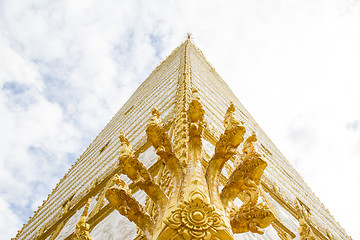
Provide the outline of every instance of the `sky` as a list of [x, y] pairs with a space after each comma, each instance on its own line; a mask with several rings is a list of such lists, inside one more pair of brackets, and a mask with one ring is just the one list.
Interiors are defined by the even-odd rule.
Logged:
[[359, 223], [357, 217], [360, 213], [358, 201], [360, 194], [360, 23], [360, 2], [356, 0], [262, 0], [206, 1], [186, 0], [182, 1], [72, 0], [1, 0], [0, 6], [0, 239], [11, 239], [29, 218], [85, 149], [143, 81], [160, 62], [185, 40], [187, 32], [191, 32], [194, 44], [200, 48], [208, 60], [263, 129], [304, 179], [334, 217], [353, 239], [360, 239]]

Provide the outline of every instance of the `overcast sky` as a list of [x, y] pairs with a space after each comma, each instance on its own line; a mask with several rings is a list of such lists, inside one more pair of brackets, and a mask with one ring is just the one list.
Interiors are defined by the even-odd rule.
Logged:
[[47, 196], [55, 185], [105, 125], [141, 83], [166, 56], [185, 39], [187, 31], [193, 33], [193, 41], [201, 50], [259, 124], [298, 171], [335, 218], [353, 239], [360, 239], [359, 220], [360, 208], [358, 203], [360, 185], [360, 2], [356, 0], [300, 0], [172, 1], [61, 0], [55, 1], [37, 0], [1, 0], [0, 6], [0, 239], [8, 239], [14, 236]]

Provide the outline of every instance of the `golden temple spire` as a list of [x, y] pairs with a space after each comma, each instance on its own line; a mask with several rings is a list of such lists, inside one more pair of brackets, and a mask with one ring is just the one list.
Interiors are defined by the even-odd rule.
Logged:
[[[330, 217], [312, 192], [302, 186], [303, 182], [249, 114], [193, 42], [192, 36], [189, 32], [184, 38], [184, 42], [157, 67], [80, 157], [37, 212], [16, 236], [16, 240], [90, 239], [92, 234], [95, 239], [108, 239], [116, 236], [128, 240], [132, 237], [136, 226], [138, 234], [135, 240], [234, 240], [236, 234], [251, 232], [250, 239], [258, 238], [258, 234], [265, 234], [264, 239], [274, 239], [291, 240], [297, 236], [303, 239], [335, 239], [349, 239], [339, 225], [329, 221], [321, 216]], [[121, 226], [113, 223], [116, 214], [124, 215], [131, 223], [122, 222]], [[302, 213], [297, 214], [294, 196], [301, 202]], [[79, 211], [83, 212], [79, 220]]]

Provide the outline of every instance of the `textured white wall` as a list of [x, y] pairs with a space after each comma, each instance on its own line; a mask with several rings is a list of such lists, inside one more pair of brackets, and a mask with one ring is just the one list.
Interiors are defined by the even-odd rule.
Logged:
[[91, 233], [93, 240], [133, 240], [136, 236], [136, 225], [128, 220], [127, 218], [121, 215], [117, 211], [113, 211], [110, 215], [98, 224], [96, 226]]

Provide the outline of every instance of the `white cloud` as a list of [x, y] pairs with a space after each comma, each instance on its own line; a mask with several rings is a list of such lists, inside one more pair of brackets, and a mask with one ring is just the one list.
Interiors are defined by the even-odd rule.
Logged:
[[13, 212], [9, 206], [8, 202], [3, 199], [0, 196], [0, 211], [2, 215], [2, 216], [6, 216], [6, 221], [1, 221], [0, 230], [0, 238], [3, 239], [8, 239], [12, 236], [8, 234], [10, 233], [8, 232], [16, 233], [17, 230], [19, 230], [18, 227], [21, 226], [22, 222], [17, 215]]

